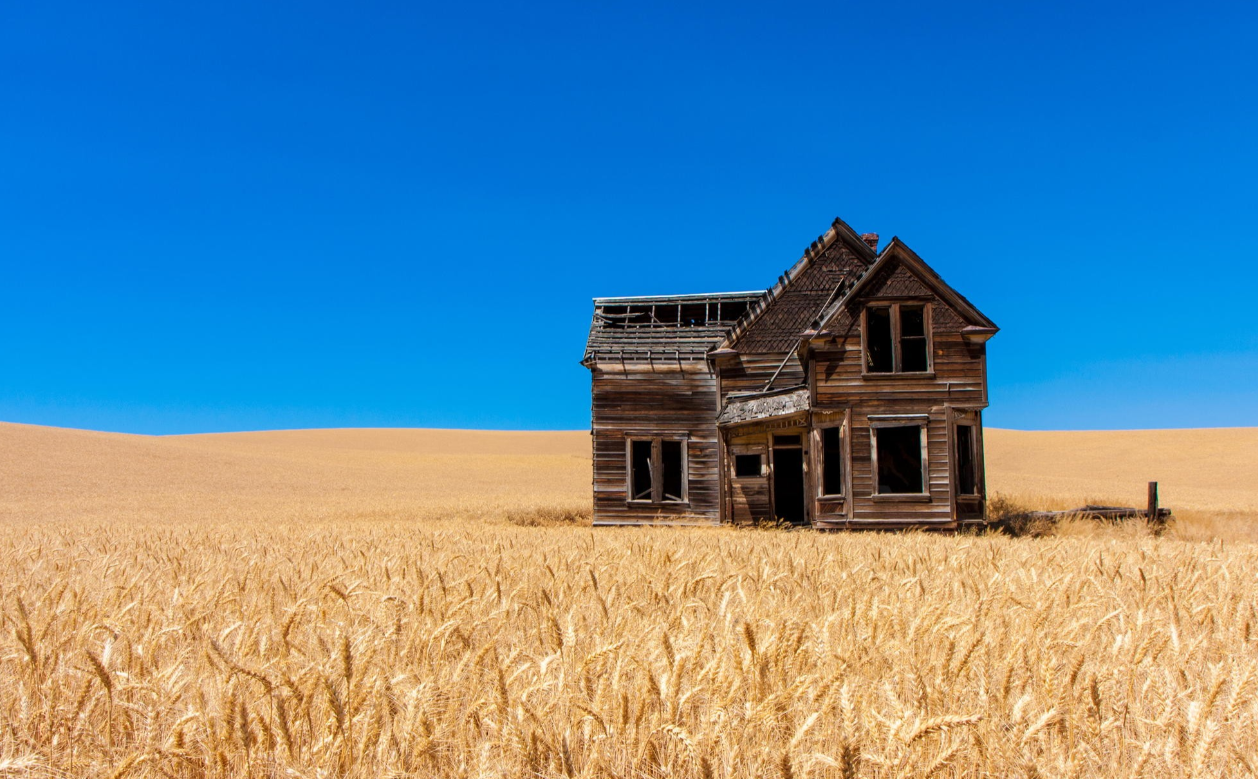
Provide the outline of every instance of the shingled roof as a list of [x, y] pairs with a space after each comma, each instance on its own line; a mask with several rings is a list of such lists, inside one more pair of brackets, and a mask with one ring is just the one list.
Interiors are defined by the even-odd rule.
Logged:
[[738, 321], [720, 347], [750, 353], [779, 353], [793, 349], [802, 333], [844, 290], [849, 288], [876, 260], [875, 250], [845, 222], [836, 218], [828, 231], [806, 248], [801, 258], [789, 269], [751, 307], [747, 314]]
[[582, 363], [587, 365], [597, 361], [645, 362], [663, 360], [700, 361], [722, 341], [734, 323], [746, 313], [749, 304], [764, 295], [762, 291], [659, 296], [602, 298], [594, 299], [595, 310]]
[[891, 239], [875, 263], [856, 276], [835, 300], [821, 311], [813, 323], [814, 327], [824, 328], [847, 306], [861, 295], [865, 288], [881, 278], [885, 279], [894, 262], [912, 269], [916, 278], [933, 290], [972, 325], [984, 330], [997, 330], [995, 323], [978, 309], [967, 299], [944, 281], [941, 276], [896, 236]]

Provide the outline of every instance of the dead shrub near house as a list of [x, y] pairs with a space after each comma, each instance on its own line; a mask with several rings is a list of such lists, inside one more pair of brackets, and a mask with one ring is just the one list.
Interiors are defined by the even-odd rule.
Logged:
[[988, 500], [988, 527], [992, 530], [1016, 537], [1026, 536], [1033, 537], [1042, 537], [1052, 533], [1058, 523], [1055, 519], [1044, 516], [1024, 503], [1007, 495], [997, 493]]

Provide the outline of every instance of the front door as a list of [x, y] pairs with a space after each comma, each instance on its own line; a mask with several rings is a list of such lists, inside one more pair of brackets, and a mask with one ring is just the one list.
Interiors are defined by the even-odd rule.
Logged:
[[800, 435], [774, 435], [773, 456], [773, 510], [776, 518], [795, 524], [805, 523], [805, 497], [802, 442]]

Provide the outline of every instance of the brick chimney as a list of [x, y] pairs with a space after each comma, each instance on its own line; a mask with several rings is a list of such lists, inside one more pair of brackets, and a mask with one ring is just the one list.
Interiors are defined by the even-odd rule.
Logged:
[[876, 253], [878, 249], [879, 237], [877, 233], [866, 233], [861, 235], [861, 239]]

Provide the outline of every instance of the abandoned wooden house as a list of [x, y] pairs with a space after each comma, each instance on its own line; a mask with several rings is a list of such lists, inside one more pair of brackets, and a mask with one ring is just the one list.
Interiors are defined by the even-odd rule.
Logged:
[[949, 529], [986, 520], [982, 411], [987, 407], [986, 344], [998, 328], [896, 237], [879, 252], [877, 234], [859, 235], [838, 219], [767, 291], [597, 299], [583, 362], [592, 372], [594, 524], [750, 522], [775, 519], [823, 528], [896, 528], [914, 526]]

